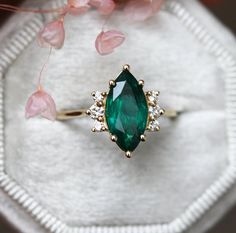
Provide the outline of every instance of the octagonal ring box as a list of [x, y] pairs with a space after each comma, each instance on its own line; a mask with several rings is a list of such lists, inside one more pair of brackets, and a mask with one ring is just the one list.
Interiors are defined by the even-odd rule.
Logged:
[[[52, 122], [42, 119], [24, 120], [24, 108], [27, 98], [35, 89], [35, 84], [40, 67], [48, 54], [48, 50], [39, 48], [35, 40], [36, 35], [45, 22], [50, 20], [55, 16], [27, 15], [15, 15], [6, 25], [1, 33], [0, 64], [1, 79], [0, 162], [0, 210], [19, 230], [25, 233], [43, 232], [64, 233], [162, 233], [203, 232], [216, 222], [235, 200], [236, 103], [235, 89], [236, 85], [235, 40], [231, 33], [214, 18], [196, 1], [167, 0], [160, 13], [145, 22], [127, 23], [121, 12], [116, 12], [109, 22], [107, 28], [116, 28], [124, 32], [127, 36], [126, 42], [111, 55], [102, 57], [97, 54], [94, 47], [94, 39], [99, 32], [104, 19], [94, 11], [77, 18], [68, 15], [65, 22], [66, 38], [64, 48], [53, 52], [47, 69], [43, 77], [44, 88], [53, 95], [59, 109], [82, 108], [92, 105], [90, 93], [95, 90], [108, 90], [108, 80], [117, 77], [123, 64], [130, 64], [133, 75], [138, 79], [145, 79], [145, 90], [157, 90], [161, 92], [160, 100], [163, 107], [176, 109], [184, 112], [175, 120], [162, 119], [161, 124], [161, 132], [147, 135], [148, 140], [137, 149], [134, 157], [130, 160], [124, 159], [120, 150], [110, 142], [106, 133], [94, 134], [89, 131], [93, 122], [88, 118], [66, 122]], [[53, 1], [49, 4], [60, 5], [60, 1]]]

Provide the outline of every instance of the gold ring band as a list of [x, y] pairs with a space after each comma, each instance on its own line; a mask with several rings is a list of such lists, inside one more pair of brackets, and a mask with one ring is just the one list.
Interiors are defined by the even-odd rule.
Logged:
[[[77, 110], [66, 110], [58, 112], [57, 113], [57, 117], [56, 119], [60, 121], [73, 120], [71, 119], [83, 118], [89, 115], [87, 114], [88, 110], [89, 109], [79, 109]], [[172, 110], [165, 110], [163, 116], [169, 118], [173, 119], [177, 117], [181, 112], [180, 111]]]

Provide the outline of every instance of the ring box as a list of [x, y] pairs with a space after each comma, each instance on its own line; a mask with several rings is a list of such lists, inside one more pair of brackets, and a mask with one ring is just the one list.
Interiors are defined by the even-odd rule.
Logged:
[[[148, 140], [137, 149], [134, 157], [130, 160], [124, 159], [119, 149], [107, 139], [107, 134], [92, 134], [90, 130], [93, 122], [88, 118], [66, 122], [50, 122], [40, 119], [24, 120], [24, 108], [26, 99], [34, 90], [39, 69], [49, 51], [37, 47], [35, 40], [37, 33], [48, 18], [40, 15], [14, 16], [8, 24], [15, 22], [14, 27], [3, 34], [0, 56], [1, 88], [1, 109], [0, 202], [1, 213], [5, 216], [23, 232], [54, 232], [58, 233], [91, 232], [128, 233], [133, 232], [178, 233], [186, 231], [193, 232], [203, 232], [216, 222], [228, 209], [230, 204], [235, 202], [236, 163], [235, 159], [236, 135], [236, 100], [235, 89], [236, 83], [235, 38], [196, 1], [187, 1], [167, 0], [162, 10], [151, 19], [144, 22], [132, 23], [126, 21], [121, 12], [116, 12], [109, 21], [107, 28], [117, 28], [127, 35], [126, 42], [111, 55], [102, 58], [96, 53], [93, 43], [100, 29], [104, 19], [94, 11], [79, 17], [68, 16], [65, 21], [66, 37], [64, 48], [53, 52], [47, 69], [43, 76], [43, 83], [45, 90], [52, 94], [57, 104], [58, 110], [74, 108], [86, 108], [92, 104], [90, 93], [95, 90], [105, 91], [108, 87], [107, 80], [115, 78], [124, 63], [130, 64], [132, 72], [137, 79], [145, 79], [145, 90], [157, 89], [161, 91], [160, 102], [163, 107], [183, 111], [177, 120], [162, 119], [160, 133], [147, 135]], [[60, 5], [59, 0], [52, 3]]]

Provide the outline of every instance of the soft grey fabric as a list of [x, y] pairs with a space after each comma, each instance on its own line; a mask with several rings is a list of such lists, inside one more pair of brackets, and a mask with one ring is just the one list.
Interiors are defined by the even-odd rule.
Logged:
[[[58, 109], [87, 107], [93, 103], [89, 93], [94, 90], [106, 91], [108, 87], [108, 80], [116, 77], [124, 63], [129, 63], [136, 78], [145, 80], [145, 90], [157, 89], [161, 91], [160, 104], [165, 108], [172, 108], [185, 111], [176, 121], [161, 119], [161, 132], [156, 134], [148, 134], [148, 140], [136, 150], [134, 158], [130, 160], [123, 159], [119, 149], [109, 141], [108, 134], [93, 134], [89, 131], [93, 123], [90, 119], [76, 120], [65, 123], [34, 119], [28, 121], [24, 120], [24, 108], [27, 97], [34, 91], [40, 66], [47, 55], [47, 50], [38, 48], [34, 42], [27, 48], [11, 67], [5, 77], [6, 161], [6, 171], [39, 202], [54, 215], [72, 226], [153, 224], [169, 222], [177, 217], [221, 175], [227, 166], [227, 147], [225, 127], [224, 80], [226, 75], [217, 62], [174, 16], [164, 10], [150, 20], [141, 23], [127, 24], [119, 13], [112, 18], [108, 26], [119, 28], [128, 35], [126, 43], [110, 56], [100, 57], [95, 50], [93, 44], [103, 22], [102, 18], [94, 12], [79, 18], [70, 17], [66, 18], [66, 42], [63, 50], [53, 52], [49, 66], [43, 78], [44, 88], [53, 95]], [[235, 42], [231, 35], [199, 6], [193, 0], [192, 4], [188, 2], [187, 7], [210, 28], [211, 31], [235, 53]], [[224, 32], [222, 36], [214, 27]], [[212, 216], [213, 221], [217, 218]]]

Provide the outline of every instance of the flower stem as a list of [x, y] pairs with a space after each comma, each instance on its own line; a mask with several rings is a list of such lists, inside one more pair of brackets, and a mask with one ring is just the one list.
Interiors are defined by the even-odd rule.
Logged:
[[102, 25], [102, 31], [104, 31], [104, 29], [106, 26], [109, 20], [110, 19], [112, 14], [108, 15]]
[[52, 47], [51, 46], [47, 57], [40, 71], [38, 79], [38, 89], [39, 91], [42, 90], [41, 79], [42, 81], [42, 74], [45, 69], [47, 64], [48, 64], [52, 51]]
[[0, 4], [0, 10], [3, 10], [12, 12], [16, 12], [33, 13], [39, 14], [56, 13], [63, 14], [65, 9], [62, 7], [63, 8], [46, 9], [41, 9], [27, 8], [23, 8], [15, 6], [13, 6], [6, 4]]

